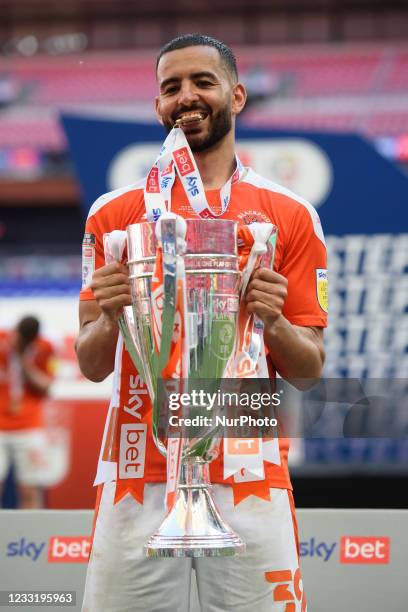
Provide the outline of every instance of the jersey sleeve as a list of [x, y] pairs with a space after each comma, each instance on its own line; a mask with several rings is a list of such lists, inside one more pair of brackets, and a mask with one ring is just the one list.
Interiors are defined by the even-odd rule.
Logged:
[[130, 223], [137, 223], [141, 220], [144, 210], [143, 180], [137, 184], [128, 186], [102, 195], [92, 205], [86, 222], [82, 248], [82, 288], [80, 292], [80, 300], [93, 300], [94, 296], [90, 286], [94, 272], [105, 264], [103, 240], [105, 235], [115, 230], [125, 230]]
[[288, 241], [284, 248], [284, 252], [281, 265], [278, 272], [288, 279], [288, 293], [283, 310], [283, 314], [293, 325], [327, 327], [328, 295], [327, 264], [327, 255], [323, 232], [318, 214], [311, 206], [300, 205], [295, 214]]

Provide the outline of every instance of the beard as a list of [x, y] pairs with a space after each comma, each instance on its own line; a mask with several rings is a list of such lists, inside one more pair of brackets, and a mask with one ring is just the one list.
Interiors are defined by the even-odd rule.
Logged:
[[[232, 121], [231, 112], [227, 104], [219, 111], [213, 115], [208, 115], [210, 122], [209, 132], [205, 135], [197, 139], [193, 136], [199, 132], [199, 129], [187, 131], [186, 136], [188, 142], [191, 148], [192, 152], [200, 152], [208, 150], [212, 148], [230, 132], [232, 128]], [[166, 122], [164, 126], [168, 134], [173, 127], [173, 124]], [[190, 108], [192, 109], [184, 109], [190, 111], [199, 109]]]

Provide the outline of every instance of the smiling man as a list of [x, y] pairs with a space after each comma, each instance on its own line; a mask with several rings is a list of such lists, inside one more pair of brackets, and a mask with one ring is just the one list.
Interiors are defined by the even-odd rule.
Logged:
[[230, 148], [234, 146], [234, 134], [233, 130], [234, 116], [240, 113], [245, 103], [246, 95], [244, 87], [239, 83], [234, 58], [221, 44], [218, 48], [210, 46], [195, 46], [178, 48], [175, 44], [169, 43], [160, 53], [156, 65], [160, 94], [156, 101], [156, 110], [160, 121], [170, 133], [175, 124], [180, 123], [194, 153], [212, 150], [226, 137], [229, 142]]
[[[300, 576], [296, 520], [287, 465], [288, 445], [286, 440], [279, 440], [280, 465], [265, 461], [265, 478], [260, 480], [244, 474], [224, 479], [222, 455], [211, 464], [211, 479], [214, 484], [214, 497], [224, 517], [247, 543], [247, 553], [235, 558], [160, 559], [152, 561], [143, 557], [142, 547], [162, 520], [166, 474], [165, 462], [155, 447], [150, 434], [151, 406], [147, 392], [119, 338], [117, 322], [123, 307], [131, 304], [127, 266], [122, 263], [104, 264], [103, 235], [146, 219], [149, 181], [144, 181], [104, 195], [95, 202], [89, 213], [84, 241], [86, 249], [84, 283], [80, 298], [80, 331], [77, 343], [77, 354], [82, 371], [90, 380], [99, 381], [115, 370], [115, 383], [102, 446], [96, 482], [99, 488], [92, 553], [90, 558], [83, 609], [93, 611], [188, 611], [191, 569], [195, 569], [202, 611], [262, 611], [307, 610]], [[163, 47], [157, 59], [156, 70], [159, 92], [156, 101], [157, 118], [169, 133], [175, 125], [180, 126], [194, 155], [205, 191], [205, 210], [199, 210], [178, 176], [174, 176], [170, 197], [162, 205], [187, 218], [210, 216], [236, 220], [243, 224], [255, 221], [266, 221], [278, 226], [278, 239], [273, 271], [263, 268], [257, 269], [249, 282], [245, 297], [248, 312], [257, 314], [263, 321], [269, 375], [298, 380], [298, 387], [308, 386], [307, 380], [320, 378], [324, 360], [323, 329], [327, 323], [327, 305], [317, 290], [318, 274], [326, 269], [326, 252], [323, 233], [317, 213], [307, 202], [243, 166], [235, 154], [235, 122], [246, 101], [245, 87], [239, 82], [234, 54], [226, 45], [210, 37], [190, 34], [176, 38]], [[120, 463], [126, 442], [121, 433], [121, 423], [129, 423], [129, 413], [135, 424], [146, 423], [145, 457], [128, 479], [121, 478]]]

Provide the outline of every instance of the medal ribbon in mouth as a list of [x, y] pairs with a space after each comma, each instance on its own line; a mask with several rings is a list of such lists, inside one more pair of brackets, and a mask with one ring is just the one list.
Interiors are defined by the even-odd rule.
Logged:
[[207, 115], [202, 112], [197, 111], [193, 111], [193, 112], [186, 113], [179, 117], [175, 122], [174, 126], [177, 127], [198, 121], [204, 120]]
[[246, 170], [235, 154], [236, 167], [232, 175], [220, 190], [221, 212], [217, 213], [210, 207], [207, 200], [204, 187], [196, 162], [185, 134], [177, 122], [188, 120], [188, 123], [204, 119], [207, 115], [206, 111], [197, 111], [184, 112], [177, 120], [162, 146], [158, 157], [147, 175], [144, 193], [147, 221], [156, 221], [166, 211], [171, 211], [171, 191], [177, 174], [183, 186], [188, 202], [197, 215], [203, 218], [216, 218], [223, 215], [227, 210], [231, 196], [231, 187], [242, 178]]

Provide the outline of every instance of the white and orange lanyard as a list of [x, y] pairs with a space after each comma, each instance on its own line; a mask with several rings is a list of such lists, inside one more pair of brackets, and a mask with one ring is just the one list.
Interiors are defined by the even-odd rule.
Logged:
[[236, 155], [236, 168], [230, 178], [220, 190], [221, 210], [217, 215], [208, 203], [200, 174], [186, 137], [182, 129], [178, 127], [174, 127], [167, 137], [161, 148], [159, 155], [148, 174], [145, 186], [144, 193], [147, 221], [156, 221], [165, 212], [171, 210], [171, 193], [177, 173], [182, 184], [191, 207], [201, 218], [215, 218], [223, 215], [229, 206], [231, 195], [231, 187], [241, 179], [246, 170]]

